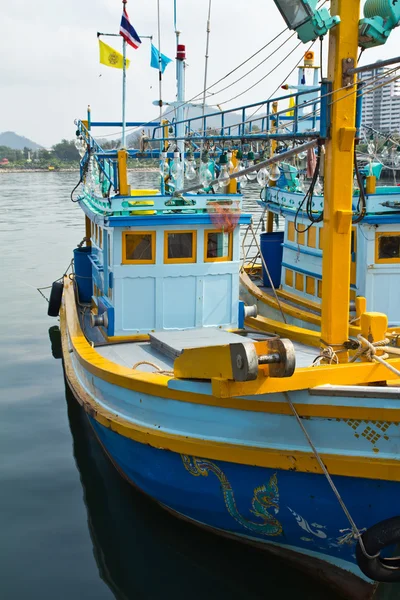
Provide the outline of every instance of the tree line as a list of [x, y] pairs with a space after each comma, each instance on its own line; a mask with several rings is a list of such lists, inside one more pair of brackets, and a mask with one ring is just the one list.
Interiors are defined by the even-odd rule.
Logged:
[[29, 160], [36, 162], [50, 162], [55, 159], [64, 163], [75, 163], [80, 160], [80, 156], [73, 140], [69, 141], [65, 139], [52, 147], [51, 151], [44, 149], [32, 150], [26, 147], [22, 150], [13, 149], [6, 146], [0, 146], [0, 160], [5, 158], [12, 163], [25, 163]]

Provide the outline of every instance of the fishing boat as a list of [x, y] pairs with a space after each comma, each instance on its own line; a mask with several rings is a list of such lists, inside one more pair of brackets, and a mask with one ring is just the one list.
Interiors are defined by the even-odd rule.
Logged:
[[[117, 125], [93, 120], [91, 114], [77, 122], [77, 144], [81, 152], [81, 180], [84, 187], [77, 198], [85, 219], [84, 242], [74, 249], [74, 272], [53, 284], [48, 314], [60, 317], [63, 361], [68, 385], [85, 411], [98, 440], [120, 473], [131, 483], [175, 515], [214, 532], [270, 551], [324, 579], [348, 598], [371, 598], [379, 582], [400, 581], [400, 566], [392, 548], [400, 541], [400, 520], [397, 502], [400, 486], [398, 443], [400, 416], [400, 362], [397, 331], [389, 326], [387, 314], [368, 310], [365, 296], [354, 297], [356, 322], [351, 323], [352, 230], [359, 211], [353, 205], [354, 144], [357, 133], [357, 49], [382, 44], [400, 19], [400, 9], [387, 2], [367, 1], [360, 21], [360, 1], [332, 0], [330, 12], [308, 0], [274, 0], [288, 24], [305, 43], [330, 33], [329, 79], [315, 93], [321, 116], [313, 131], [301, 129], [297, 116], [306, 90], [295, 90], [292, 106], [294, 124], [291, 131], [274, 131], [276, 98], [240, 108], [241, 121], [236, 127], [224, 124], [228, 111], [220, 111], [221, 127], [210, 135], [205, 113], [197, 119], [183, 119], [185, 46], [177, 44], [178, 93], [175, 120], [151, 122], [160, 160], [160, 190], [131, 190], [128, 183], [127, 158], [154, 155], [143, 145], [140, 151], [125, 149], [125, 118], [121, 150], [103, 150], [94, 137], [95, 128]], [[313, 305], [314, 330], [258, 314], [254, 302], [240, 299], [241, 226], [254, 233], [250, 215], [243, 212], [239, 184], [255, 174], [268, 180], [263, 168], [286, 173], [284, 166], [297, 154], [325, 148], [325, 181], [323, 221], [310, 227], [302, 245], [317, 250], [322, 231], [324, 254], [313, 257], [315, 274], [320, 262], [321, 300]], [[277, 205], [282, 213], [286, 203], [269, 187], [261, 198], [269, 212]], [[260, 130], [252, 132], [247, 115], [256, 108], [264, 110]], [[267, 157], [263, 143], [289, 141], [294, 145]], [[248, 150], [246, 166], [241, 158], [243, 144], [261, 144], [259, 162], [255, 164], [253, 150]], [[282, 299], [297, 311], [302, 304], [290, 298], [285, 287], [274, 299], [282, 309]], [[193, 183], [193, 161], [200, 157], [200, 183]], [[268, 273], [274, 257], [273, 250], [264, 262]], [[389, 251], [378, 239], [378, 253]], [[312, 305], [303, 287], [303, 304]], [[284, 243], [291, 244], [288, 224]], [[299, 222], [310, 225], [302, 213]], [[150, 125], [132, 121], [131, 126]]]

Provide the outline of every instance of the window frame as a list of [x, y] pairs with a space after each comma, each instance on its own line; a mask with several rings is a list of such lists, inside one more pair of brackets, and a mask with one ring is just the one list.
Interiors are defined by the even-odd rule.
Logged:
[[[231, 262], [233, 253], [233, 237], [232, 232], [226, 232], [222, 229], [205, 229], [204, 232], [204, 263], [225, 262]], [[217, 233], [228, 234], [229, 238], [228, 239], [228, 256], [208, 258], [207, 255], [208, 239], [208, 235], [211, 233]]]
[[381, 237], [400, 237], [400, 232], [398, 231], [396, 232], [376, 232], [375, 237], [375, 264], [400, 264], [400, 257], [388, 258], [383, 259], [379, 258], [379, 241]]
[[[193, 230], [168, 230], [164, 231], [164, 264], [192, 264], [197, 262], [197, 230]], [[173, 234], [183, 234], [186, 233], [192, 233], [192, 257], [188, 258], [168, 258], [168, 235]]]
[[[138, 231], [122, 231], [122, 264], [127, 265], [148, 265], [156, 263], [156, 231]], [[151, 243], [152, 259], [126, 259], [126, 238], [130, 235], [151, 235]]]

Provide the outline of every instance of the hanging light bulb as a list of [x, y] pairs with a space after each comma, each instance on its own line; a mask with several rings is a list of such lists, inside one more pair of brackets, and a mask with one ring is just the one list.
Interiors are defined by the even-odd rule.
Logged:
[[227, 153], [222, 153], [219, 159], [220, 171], [218, 179], [218, 184], [219, 188], [224, 189], [228, 185], [230, 180], [229, 175], [229, 166], [228, 157]]
[[[228, 162], [229, 173], [231, 173], [235, 172], [235, 167], [232, 160], [232, 153], [230, 150], [227, 154], [227, 158]], [[236, 167], [237, 169], [237, 164]]]
[[[247, 167], [251, 167], [254, 166], [254, 157], [255, 159], [254, 153], [253, 151], [249, 151], [247, 157]], [[254, 181], [257, 177], [257, 173], [258, 172], [254, 171], [246, 175], [249, 181]]]
[[385, 160], [388, 159], [389, 155], [388, 141], [387, 143], [386, 141], [381, 152], [381, 158]]
[[400, 146], [396, 146], [398, 147], [395, 149], [394, 148], [393, 161], [393, 165], [396, 167], [400, 166]]
[[[237, 164], [235, 170], [235, 172], [239, 172], [245, 169], [247, 167], [243, 158], [243, 154], [241, 150], [238, 150], [236, 153]], [[246, 186], [248, 182], [246, 175], [242, 175], [237, 178], [237, 180], [240, 185], [240, 189], [244, 189]]]
[[305, 191], [304, 176], [304, 174], [300, 174], [299, 178], [298, 179], [298, 183], [296, 191], [302, 193], [306, 192]]
[[280, 169], [278, 163], [274, 163], [270, 171], [269, 176], [270, 180], [275, 182], [278, 181], [281, 175]]
[[375, 154], [376, 150], [376, 149], [373, 136], [371, 135], [368, 141], [367, 148], [368, 154], [373, 155]]
[[297, 154], [297, 157], [301, 160], [302, 160], [306, 159], [307, 155], [307, 151], [302, 151]]
[[210, 162], [209, 155], [207, 151], [202, 153], [201, 159], [200, 172], [199, 177], [200, 175], [200, 181], [206, 191], [208, 189], [213, 178], [212, 174], [209, 167]]
[[174, 151], [174, 155], [172, 164], [170, 167], [170, 173], [171, 179], [175, 180], [178, 179], [182, 171], [182, 166], [181, 164], [179, 151]]
[[[270, 177], [270, 173], [266, 167], [262, 167], [257, 173], [257, 181], [259, 185], [263, 188], [267, 185]], [[266, 160], [266, 154], [264, 150], [260, 155], [260, 162], [262, 162]]]
[[164, 151], [162, 151], [160, 157], [160, 161], [159, 170], [160, 176], [164, 179], [166, 172], [165, 174], [166, 168], [166, 163], [167, 153]]
[[263, 188], [268, 184], [270, 177], [268, 170], [264, 167], [258, 171], [257, 176], [257, 180], [260, 186]]
[[75, 146], [79, 153], [81, 158], [85, 155], [86, 151], [86, 143], [82, 137], [83, 136], [77, 136], [75, 140]]
[[322, 185], [319, 177], [318, 176], [314, 187], [314, 195], [322, 195]]
[[185, 177], [190, 181], [196, 178], [196, 165], [192, 151], [188, 151], [186, 156], [185, 167]]

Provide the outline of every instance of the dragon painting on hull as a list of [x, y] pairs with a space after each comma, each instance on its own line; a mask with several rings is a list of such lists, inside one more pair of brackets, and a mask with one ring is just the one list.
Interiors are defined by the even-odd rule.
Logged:
[[276, 518], [271, 515], [271, 511], [277, 514], [279, 510], [279, 493], [276, 474], [271, 476], [269, 482], [254, 489], [254, 495], [252, 499], [252, 507], [251, 512], [262, 522], [254, 522], [247, 519], [240, 514], [236, 505], [234, 493], [231, 485], [223, 471], [216, 464], [211, 461], [204, 459], [182, 455], [182, 460], [187, 471], [194, 476], [207, 476], [211, 472], [216, 476], [220, 483], [223, 496], [226, 507], [229, 513], [240, 525], [249, 530], [260, 535], [277, 536], [282, 535], [283, 531], [282, 525]]

